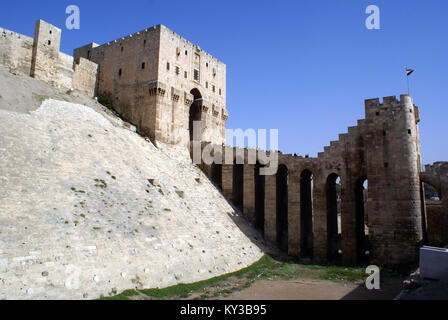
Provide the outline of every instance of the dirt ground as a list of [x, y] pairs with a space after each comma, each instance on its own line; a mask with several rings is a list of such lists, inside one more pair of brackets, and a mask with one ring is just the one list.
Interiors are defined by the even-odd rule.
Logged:
[[362, 282], [348, 282], [312, 279], [280, 280], [260, 280], [256, 281], [248, 288], [234, 292], [229, 295], [217, 299], [230, 300], [236, 299], [241, 300], [392, 300], [399, 294], [402, 289], [402, 278], [389, 278], [383, 280], [379, 290], [368, 290]]

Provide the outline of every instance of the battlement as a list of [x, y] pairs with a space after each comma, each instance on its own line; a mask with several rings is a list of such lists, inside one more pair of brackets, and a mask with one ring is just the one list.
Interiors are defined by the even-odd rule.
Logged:
[[5, 39], [9, 39], [27, 41], [33, 41], [33, 38], [16, 32], [3, 28], [0, 27], [0, 41]]
[[216, 63], [225, 65], [224, 63], [207, 52], [178, 34], [169, 28], [162, 24], [160, 24], [142, 30], [129, 35], [127, 35], [118, 39], [113, 40], [101, 45], [96, 45], [91, 48], [98, 48], [102, 49], [102, 48], [114, 45], [121, 45], [125, 43], [130, 40], [137, 38], [142, 38], [145, 34], [155, 32], [166, 32], [178, 40], [200, 52], [208, 59]]
[[383, 107], [387, 105], [396, 104], [405, 104], [412, 103], [412, 98], [410, 95], [404, 94], [399, 96], [401, 97], [399, 101], [396, 96], [393, 96], [383, 97], [381, 103], [380, 98], [365, 99], [365, 107], [368, 108], [374, 108]]

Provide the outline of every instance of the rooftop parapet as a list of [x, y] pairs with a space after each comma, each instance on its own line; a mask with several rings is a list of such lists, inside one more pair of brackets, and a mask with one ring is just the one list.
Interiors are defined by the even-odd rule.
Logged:
[[367, 108], [376, 107], [380, 107], [384, 105], [392, 104], [397, 103], [412, 103], [412, 98], [410, 95], [404, 94], [400, 96], [400, 100], [398, 100], [396, 96], [391, 96], [383, 97], [381, 103], [380, 98], [365, 99], [365, 107]]

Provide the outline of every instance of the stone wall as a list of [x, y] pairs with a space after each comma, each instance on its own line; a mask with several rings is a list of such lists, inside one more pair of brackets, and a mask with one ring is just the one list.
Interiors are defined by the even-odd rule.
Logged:
[[[278, 153], [278, 165], [287, 169], [287, 181], [266, 175], [263, 198], [264, 206], [264, 234], [266, 240], [283, 246], [289, 254], [312, 259], [318, 262], [339, 261], [344, 264], [367, 263], [390, 266], [415, 262], [418, 256], [418, 248], [422, 240], [422, 230], [420, 188], [420, 150], [418, 134], [418, 108], [414, 106], [410, 96], [402, 95], [398, 101], [395, 97], [386, 97], [381, 104], [379, 99], [365, 100], [366, 119], [358, 121], [357, 126], [348, 128], [348, 133], [339, 135], [339, 141], [333, 141], [315, 158]], [[236, 150], [242, 151], [245, 156], [243, 184], [243, 211], [250, 222], [256, 221], [259, 213], [255, 211], [254, 198], [258, 199], [254, 163], [247, 162], [249, 149], [228, 148], [223, 151], [223, 160], [229, 152], [235, 157]], [[234, 188], [241, 188], [235, 184], [235, 165], [225, 164], [222, 168], [222, 182], [224, 196], [233, 201], [235, 196]], [[341, 184], [340, 205], [337, 199], [335, 182], [338, 176]], [[363, 184], [366, 180], [368, 184], [365, 192]], [[287, 198], [287, 205], [280, 203]], [[281, 241], [287, 237], [287, 245]], [[278, 183], [286, 184], [278, 187]]]
[[95, 94], [96, 82], [96, 78], [98, 69], [98, 65], [88, 60], [83, 58], [79, 58], [74, 65], [73, 71], [72, 82], [73, 88], [90, 97], [93, 97]]
[[5, 29], [0, 29], [0, 64], [8, 67], [11, 72], [26, 74], [54, 86], [68, 89], [73, 88], [90, 97], [94, 97], [97, 74], [97, 67], [94, 63], [77, 59], [75, 64], [73, 57], [64, 53], [60, 52], [61, 34], [60, 29], [42, 20], [38, 20], [35, 25], [35, 32], [34, 39]]
[[18, 73], [30, 74], [31, 70], [31, 65], [33, 46], [33, 38], [11, 31], [6, 29], [0, 28], [0, 64], [1, 64], [9, 68], [11, 72]]
[[[251, 265], [261, 258], [265, 249], [258, 235], [232, 207], [201, 171], [192, 164], [187, 150], [164, 145], [159, 149], [135, 133], [135, 129], [93, 103], [93, 107], [47, 99], [38, 110], [23, 113], [0, 110], [0, 145], [8, 150], [0, 158], [0, 193], [2, 197], [0, 204], [0, 299], [93, 299], [118, 293], [128, 289], [161, 288], [183, 283], [192, 283], [236, 271]], [[29, 81], [21, 83], [17, 78], [19, 92], [32, 88]], [[0, 93], [3, 97], [5, 88], [0, 86]]]

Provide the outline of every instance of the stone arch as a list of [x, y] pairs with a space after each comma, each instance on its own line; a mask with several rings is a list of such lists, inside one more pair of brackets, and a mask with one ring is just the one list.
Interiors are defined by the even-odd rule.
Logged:
[[370, 252], [369, 235], [369, 231], [367, 223], [367, 219], [368, 183], [367, 177], [364, 176], [358, 179], [355, 186], [355, 193], [356, 213], [355, 220], [356, 242], [356, 250], [357, 260], [359, 264], [368, 264], [369, 260]]
[[341, 245], [341, 236], [342, 232], [341, 221], [340, 200], [341, 188], [340, 177], [335, 173], [333, 173], [328, 176], [326, 183], [326, 198], [327, 220], [327, 253], [328, 261], [332, 263], [341, 263], [341, 254], [342, 250]]
[[440, 188], [437, 183], [434, 183], [434, 181], [427, 179], [423, 180], [422, 180], [424, 191], [425, 200], [435, 201], [439, 201], [443, 199], [442, 198]]
[[202, 139], [202, 133], [200, 132], [194, 132], [194, 122], [197, 121], [202, 121], [202, 99], [203, 99], [202, 95], [198, 89], [194, 88], [189, 92], [194, 96], [194, 100], [189, 110], [189, 125], [190, 141], [201, 141]]
[[277, 244], [281, 250], [288, 252], [288, 168], [283, 164], [279, 166], [276, 176], [276, 222], [277, 240]]
[[255, 228], [259, 230], [264, 234], [265, 214], [265, 176], [260, 174], [260, 169], [264, 167], [264, 165], [261, 165], [258, 160], [254, 168], [254, 172], [255, 194], [255, 215], [254, 224]]
[[300, 250], [302, 258], [313, 258], [313, 240], [314, 236], [313, 231], [313, 205], [312, 201], [313, 195], [313, 174], [308, 168], [302, 171], [300, 178], [300, 221], [301, 237], [300, 244], [301, 248]]

